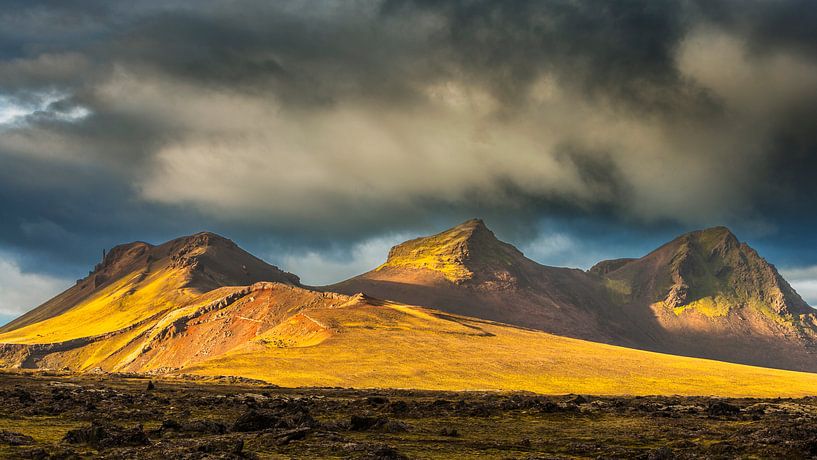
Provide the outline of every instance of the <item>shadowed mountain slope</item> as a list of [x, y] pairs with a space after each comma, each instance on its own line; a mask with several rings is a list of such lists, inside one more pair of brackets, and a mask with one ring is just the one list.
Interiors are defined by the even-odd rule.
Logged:
[[364, 292], [374, 296], [532, 328], [561, 335], [663, 352], [790, 369], [817, 371], [815, 311], [805, 303], [775, 269], [746, 244], [740, 242], [728, 229], [721, 227], [686, 234], [640, 259], [621, 259], [601, 262], [588, 271], [543, 266], [529, 259], [512, 246], [496, 239], [480, 220], [471, 220], [437, 235], [413, 240], [393, 247], [386, 262], [375, 270], [323, 289], [345, 293]]
[[683, 235], [640, 259], [600, 263], [591, 269], [609, 288], [613, 299], [627, 316], [636, 320], [634, 327], [649, 328], [655, 339], [644, 347], [672, 353], [720, 359], [766, 366], [815, 371], [817, 367], [817, 325], [815, 313], [769, 263], [723, 226]]

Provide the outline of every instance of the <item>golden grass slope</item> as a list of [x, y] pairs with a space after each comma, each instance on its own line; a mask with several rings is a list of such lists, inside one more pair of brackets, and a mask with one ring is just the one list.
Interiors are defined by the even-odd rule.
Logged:
[[451, 315], [428, 309], [388, 303], [380, 306], [363, 303], [340, 308], [321, 309], [302, 312], [268, 334], [226, 354], [183, 368], [178, 372], [208, 375], [237, 375], [264, 380], [283, 386], [388, 387], [445, 390], [526, 390], [541, 393], [634, 394], [746, 396], [764, 397], [809, 395], [817, 393], [817, 374], [777, 370], [648, 352], [562, 337], [481, 320]]
[[0, 343], [52, 343], [93, 336], [120, 330], [140, 321], [189, 302], [200, 293], [186, 287], [188, 276], [183, 271], [166, 268], [148, 273], [140, 271], [134, 272], [107, 286], [62, 314], [0, 335]]
[[[799, 373], [648, 352], [563, 337], [488, 321], [449, 314], [436, 310], [376, 300], [362, 296], [348, 296], [316, 291], [280, 283], [260, 283], [244, 288], [222, 288], [203, 295], [192, 302], [120, 332], [107, 335], [102, 339], [51, 352], [34, 349], [42, 355], [30, 363], [41, 369], [70, 369], [80, 372], [112, 370], [177, 374], [230, 375], [254, 378], [285, 386], [387, 387], [450, 390], [524, 390], [542, 393], [635, 394], [746, 396], [766, 397], [807, 395], [817, 393], [817, 374]], [[19, 340], [43, 340], [20, 335]]]

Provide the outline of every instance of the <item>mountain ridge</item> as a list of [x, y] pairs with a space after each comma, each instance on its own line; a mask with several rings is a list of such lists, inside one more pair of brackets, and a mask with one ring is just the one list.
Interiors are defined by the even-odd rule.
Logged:
[[[206, 231], [154, 246], [140, 241], [111, 248], [87, 278], [19, 320], [17, 326], [0, 332], [0, 366], [47, 369], [68, 369], [79, 372], [200, 373], [224, 372], [290, 383], [317, 383], [414, 382], [421, 374], [435, 371], [446, 385], [484, 385], [488, 380], [467, 369], [481, 359], [496, 359], [485, 364], [502, 388], [511, 389], [514, 380], [498, 370], [515, 368], [523, 388], [547, 392], [559, 387], [537, 381], [544, 370], [567, 378], [553, 363], [567, 366], [564, 356], [581, 356], [571, 375], [580, 380], [599, 372], [600, 355], [615, 369], [604, 389], [629, 387], [610, 379], [638, 375], [639, 386], [651, 378], [645, 374], [656, 368], [686, 382], [681, 386], [669, 380], [666, 387], [688, 392], [698, 382], [713, 378], [701, 370], [689, 378], [679, 370], [693, 364], [712, 373], [732, 369], [735, 375], [763, 380], [767, 371], [695, 360], [701, 358], [784, 369], [816, 371], [817, 320], [810, 309], [769, 263], [727, 229], [719, 227], [684, 234], [640, 258], [601, 261], [588, 271], [540, 265], [509, 244], [499, 240], [482, 220], [472, 219], [442, 232], [401, 243], [390, 250], [385, 262], [371, 271], [332, 286], [312, 287], [302, 285], [299, 278], [252, 256], [228, 239]], [[359, 372], [361, 364], [396, 373], [392, 379], [367, 370], [365, 378], [336, 379], [331, 373]], [[529, 359], [517, 370], [514, 359]], [[409, 368], [394, 367], [404, 357]]]
[[541, 393], [705, 395], [738, 396], [804, 396], [817, 384], [817, 375], [755, 367], [654, 353], [562, 337], [482, 320], [374, 299], [363, 295], [348, 296], [319, 292], [283, 283], [261, 282], [247, 287], [221, 287], [149, 324], [142, 324], [85, 341], [61, 344], [0, 344], [0, 365], [9, 366], [16, 362], [29, 369], [67, 369], [77, 372], [120, 372], [159, 376], [193, 376], [235, 375], [287, 386], [338, 386], [364, 388], [407, 388], [449, 390], [526, 390]]

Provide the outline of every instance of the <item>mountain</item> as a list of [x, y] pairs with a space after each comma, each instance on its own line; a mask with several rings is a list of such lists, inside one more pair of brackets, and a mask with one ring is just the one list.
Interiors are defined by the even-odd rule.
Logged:
[[273, 282], [260, 282], [249, 286], [217, 288], [151, 322], [97, 336], [57, 343], [0, 345], [0, 364], [11, 367], [69, 370], [79, 372], [132, 372], [171, 376], [182, 374], [200, 376], [231, 375], [254, 378], [285, 386], [388, 387], [451, 390], [526, 390], [544, 393], [639, 394], [750, 396], [802, 396], [811, 393], [817, 384], [817, 375], [653, 353], [569, 338], [377, 299], [362, 295], [347, 296]]
[[64, 292], [8, 324], [0, 329], [3, 342], [29, 342], [48, 343], [107, 333], [156, 317], [215, 288], [223, 286], [240, 286], [263, 280], [274, 281], [296, 285], [300, 283], [298, 278], [264, 262], [238, 247], [234, 242], [212, 233], [205, 232], [173, 240], [157, 246], [142, 242], [129, 243], [111, 249], [89, 275]]
[[596, 277], [581, 270], [543, 266], [527, 258], [512, 245], [499, 241], [481, 220], [474, 219], [438, 234], [405, 242], [392, 248], [385, 263], [371, 271], [340, 283], [320, 288], [329, 291], [347, 293], [364, 292], [373, 296], [411, 304], [436, 308], [452, 313], [477, 317], [540, 330], [560, 335], [611, 343], [622, 336], [615, 331], [623, 326], [610, 309], [607, 290]]
[[814, 312], [768, 262], [723, 226], [683, 235], [640, 259], [621, 259], [601, 262], [588, 271], [543, 266], [527, 258], [513, 246], [499, 241], [481, 220], [471, 220], [439, 234], [402, 243], [391, 250], [385, 263], [372, 271], [322, 289], [345, 293], [362, 292], [379, 297], [540, 330], [560, 335], [668, 353], [797, 370], [817, 371], [817, 324]]
[[817, 370], [812, 350], [817, 330], [814, 313], [770, 264], [723, 227], [685, 234], [642, 258], [604, 261], [587, 271], [543, 266], [530, 260], [510, 244], [500, 242], [481, 220], [471, 220], [444, 232], [394, 246], [384, 264], [370, 272], [330, 287], [304, 287], [297, 277], [255, 258], [224, 237], [205, 232], [154, 246], [140, 241], [113, 248], [84, 280], [4, 328], [0, 335], [0, 367], [88, 372], [129, 372], [163, 375], [232, 375], [256, 378], [283, 385], [529, 390], [549, 393], [650, 394], [713, 394], [727, 396], [797, 396], [814, 392], [817, 375], [707, 360], [698, 357], [800, 370]]
[[774, 367], [817, 371], [817, 325], [815, 312], [780, 275], [776, 269], [745, 243], [740, 242], [728, 228], [717, 227], [683, 235], [642, 258], [603, 262], [590, 269], [610, 290], [611, 296], [638, 328], [651, 331], [652, 341], [643, 343], [643, 347], [666, 352]]

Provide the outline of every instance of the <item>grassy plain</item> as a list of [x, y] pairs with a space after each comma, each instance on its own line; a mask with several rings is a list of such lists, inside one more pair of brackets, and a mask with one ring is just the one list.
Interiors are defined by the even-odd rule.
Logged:
[[[297, 328], [292, 324], [272, 331], [275, 340], [263, 337], [224, 355], [184, 368], [179, 372], [207, 375], [239, 375], [289, 387], [306, 386], [333, 386], [367, 388], [383, 387], [440, 390], [525, 390], [545, 394], [581, 393], [607, 395], [710, 395], [740, 397], [769, 397], [814, 395], [817, 390], [817, 374], [779, 370], [649, 352], [557, 336], [495, 323], [440, 313], [432, 310], [393, 304], [381, 306], [360, 306], [309, 311], [310, 327]], [[316, 333], [315, 323], [325, 330]]]

